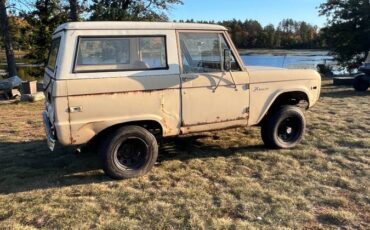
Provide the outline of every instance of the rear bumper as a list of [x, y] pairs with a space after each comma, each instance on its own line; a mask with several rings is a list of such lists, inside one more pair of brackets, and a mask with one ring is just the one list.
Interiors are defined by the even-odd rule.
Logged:
[[52, 126], [48, 116], [46, 112], [44, 111], [42, 114], [44, 126], [45, 133], [47, 138], [47, 144], [50, 150], [53, 151], [55, 146], [56, 140], [54, 133], [52, 129]]

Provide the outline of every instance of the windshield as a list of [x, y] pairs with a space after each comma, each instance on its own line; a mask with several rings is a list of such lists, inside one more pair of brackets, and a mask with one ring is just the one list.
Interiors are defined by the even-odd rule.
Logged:
[[55, 39], [52, 42], [51, 48], [49, 54], [47, 65], [47, 69], [48, 68], [53, 71], [55, 70], [56, 62], [57, 62], [57, 58], [60, 42], [60, 37]]

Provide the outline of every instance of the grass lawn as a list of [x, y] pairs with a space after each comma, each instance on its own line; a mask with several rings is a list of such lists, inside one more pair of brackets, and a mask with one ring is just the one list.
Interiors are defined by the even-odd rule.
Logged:
[[189, 136], [167, 141], [161, 148], [158, 163], [148, 175], [140, 178], [121, 181], [111, 181], [99, 168], [99, 157], [93, 153], [74, 154], [74, 149], [59, 147], [52, 154], [46, 147], [41, 119], [42, 103], [9, 105], [0, 105], [0, 229], [35, 228], [69, 228], [88, 229], [95, 228], [118, 229], [177, 229], [181, 228], [220, 229], [271, 228], [339, 228], [368, 229], [370, 224], [370, 91], [361, 93], [355, 92], [349, 87], [333, 87], [327, 79], [323, 84], [322, 97], [317, 105], [306, 113], [308, 126], [304, 141], [294, 150], [267, 150], [262, 144], [258, 128], [243, 128]]

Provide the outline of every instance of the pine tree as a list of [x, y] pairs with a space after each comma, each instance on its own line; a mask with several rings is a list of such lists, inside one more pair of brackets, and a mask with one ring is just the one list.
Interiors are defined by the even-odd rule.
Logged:
[[91, 15], [90, 20], [111, 21], [123, 21], [127, 20], [138, 21], [167, 21], [168, 19], [165, 13], [172, 5], [177, 4], [182, 4], [182, 0], [93, 0], [90, 9]]
[[320, 6], [320, 14], [327, 16], [327, 26], [323, 29], [323, 33], [325, 40], [331, 51], [335, 54], [336, 58], [342, 65], [347, 67], [350, 69], [357, 68], [365, 58], [370, 48], [370, 0], [326, 0], [328, 1]]

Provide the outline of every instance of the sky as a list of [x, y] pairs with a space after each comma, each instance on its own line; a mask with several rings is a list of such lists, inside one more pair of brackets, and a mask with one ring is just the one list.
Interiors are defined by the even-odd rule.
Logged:
[[326, 0], [183, 0], [183, 5], [174, 6], [168, 13], [169, 18], [172, 20], [184, 20], [188, 19], [201, 20], [210, 20], [219, 21], [233, 19], [233, 18], [242, 20], [249, 19], [253, 19], [259, 21], [264, 26], [271, 23], [277, 25], [282, 19], [291, 18], [298, 21], [305, 21], [311, 24], [323, 27], [326, 21], [325, 17], [319, 17], [318, 12], [318, 6]]

